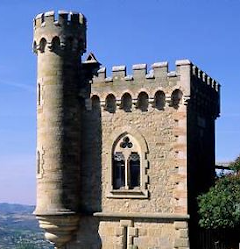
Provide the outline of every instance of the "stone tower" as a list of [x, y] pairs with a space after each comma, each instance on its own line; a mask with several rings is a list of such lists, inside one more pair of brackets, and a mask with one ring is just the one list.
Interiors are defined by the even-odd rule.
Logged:
[[60, 11], [56, 21], [53, 11], [38, 15], [34, 20], [34, 51], [37, 55], [38, 66], [37, 73], [37, 93], [38, 97], [37, 102], [37, 205], [35, 213], [40, 223], [40, 226], [46, 230], [46, 238], [54, 243], [58, 249], [64, 244], [71, 239], [72, 232], [76, 230], [78, 226], [79, 214], [80, 207], [79, 203], [80, 173], [80, 156], [81, 146], [80, 142], [81, 120], [81, 109], [79, 103], [78, 94], [82, 85], [80, 64], [81, 56], [85, 51], [86, 45], [86, 21], [83, 15], [76, 13], [71, 13]]
[[85, 49], [86, 20], [82, 15], [60, 12], [57, 21], [51, 11], [37, 16], [34, 22], [35, 37], [34, 50], [38, 55], [38, 133], [37, 156], [37, 207], [35, 212], [42, 228], [46, 229], [46, 238], [55, 244], [57, 248], [80, 249], [198, 249], [197, 234], [197, 211], [196, 198], [198, 194], [208, 189], [214, 178], [215, 156], [215, 120], [219, 114], [220, 85], [213, 79], [188, 60], [177, 60], [175, 71], [169, 71], [167, 62], [156, 62], [148, 72], [146, 64], [132, 65], [133, 75], [126, 75], [126, 65], [114, 66], [110, 78], [106, 74], [106, 67], [99, 68], [99, 64], [93, 54], [89, 54], [86, 61], [81, 62], [80, 57]]

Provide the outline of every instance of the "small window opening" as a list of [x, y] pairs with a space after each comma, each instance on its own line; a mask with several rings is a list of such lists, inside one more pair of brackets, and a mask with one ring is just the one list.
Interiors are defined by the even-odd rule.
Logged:
[[132, 104], [132, 99], [130, 94], [129, 93], [125, 93], [122, 97], [121, 104], [122, 109], [127, 112], [131, 112]]
[[52, 51], [57, 51], [60, 47], [60, 41], [59, 36], [58, 38], [57, 36], [53, 38], [52, 41]]
[[41, 87], [40, 83], [38, 83], [38, 87], [37, 92], [38, 96], [37, 94], [37, 99], [38, 105], [41, 105]]
[[113, 94], [109, 94], [111, 95], [108, 95], [105, 102], [106, 102], [106, 104], [105, 108], [108, 112], [113, 113], [115, 113], [116, 109], [116, 100], [114, 95]]
[[154, 105], [156, 109], [160, 110], [164, 110], [165, 104], [165, 96], [164, 92], [160, 91], [159, 91], [157, 92], [156, 92], [154, 100]]
[[119, 189], [125, 186], [125, 161], [124, 156], [121, 152], [117, 152], [114, 154], [113, 161], [113, 188], [115, 189]]
[[171, 105], [176, 109], [178, 109], [179, 105], [181, 104], [182, 96], [183, 95], [181, 91], [178, 89], [177, 89], [173, 91], [171, 98]]
[[40, 153], [41, 152], [37, 151], [37, 174], [40, 174]]
[[127, 249], [128, 247], [128, 228], [129, 227], [125, 226], [123, 228], [123, 249]]
[[43, 13], [41, 16], [41, 23], [44, 23], [45, 21], [45, 15]]
[[129, 171], [130, 174], [129, 181], [130, 179], [129, 186], [132, 190], [135, 187], [139, 187], [140, 185], [140, 158], [138, 153], [134, 152], [133, 151], [129, 157], [128, 162]]
[[36, 41], [34, 41], [33, 46], [33, 52], [36, 53], [37, 53], [37, 45]]
[[73, 47], [73, 39], [74, 38], [71, 37], [67, 38], [66, 43], [66, 50], [71, 51]]
[[92, 110], [95, 112], [99, 112], [101, 110], [100, 105], [100, 100], [98, 96], [97, 95], [93, 95], [95, 96], [92, 96], [91, 101], [92, 99]]
[[141, 92], [138, 97], [138, 101], [137, 106], [142, 112], [144, 112], [148, 111], [148, 97], [147, 93], [143, 92]]
[[41, 53], [44, 53], [45, 51], [46, 46], [47, 42], [45, 38], [42, 38], [40, 42], [40, 44], [39, 49]]

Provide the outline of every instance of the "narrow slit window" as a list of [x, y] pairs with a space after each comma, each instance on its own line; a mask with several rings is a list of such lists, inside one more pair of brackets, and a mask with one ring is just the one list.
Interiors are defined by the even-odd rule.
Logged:
[[38, 83], [37, 96], [38, 94], [37, 99], [38, 105], [41, 105], [41, 87], [40, 83]]
[[37, 174], [40, 174], [40, 153], [41, 152], [37, 151]]
[[122, 227], [124, 228], [123, 235], [123, 249], [127, 249], [128, 247], [128, 227], [126, 226]]

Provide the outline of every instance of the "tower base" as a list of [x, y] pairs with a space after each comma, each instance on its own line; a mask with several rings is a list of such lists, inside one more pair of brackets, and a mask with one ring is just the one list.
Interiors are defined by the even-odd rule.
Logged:
[[66, 244], [71, 241], [74, 235], [78, 228], [79, 219], [79, 215], [69, 215], [63, 214], [65, 215], [37, 215], [36, 218], [38, 219], [40, 227], [44, 229], [45, 231], [45, 237], [50, 243], [54, 244], [55, 248], [56, 249], [63, 249]]

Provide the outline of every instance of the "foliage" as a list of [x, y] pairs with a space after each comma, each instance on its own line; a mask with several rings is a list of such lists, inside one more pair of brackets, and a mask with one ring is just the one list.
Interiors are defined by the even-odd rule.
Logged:
[[240, 226], [240, 172], [239, 174], [240, 166], [240, 156], [231, 164], [231, 168], [233, 169], [233, 173], [221, 177], [216, 181], [215, 186], [211, 187], [209, 191], [205, 194], [200, 195], [198, 198], [200, 219], [199, 223], [201, 227], [209, 229], [235, 228]]
[[240, 173], [240, 156], [238, 156], [234, 162], [230, 163], [230, 165], [229, 165], [232, 170], [236, 173], [238, 173], [236, 174]]
[[20, 241], [22, 242], [18, 243], [17, 247], [15, 248], [18, 249], [36, 249], [35, 245], [29, 242]]

